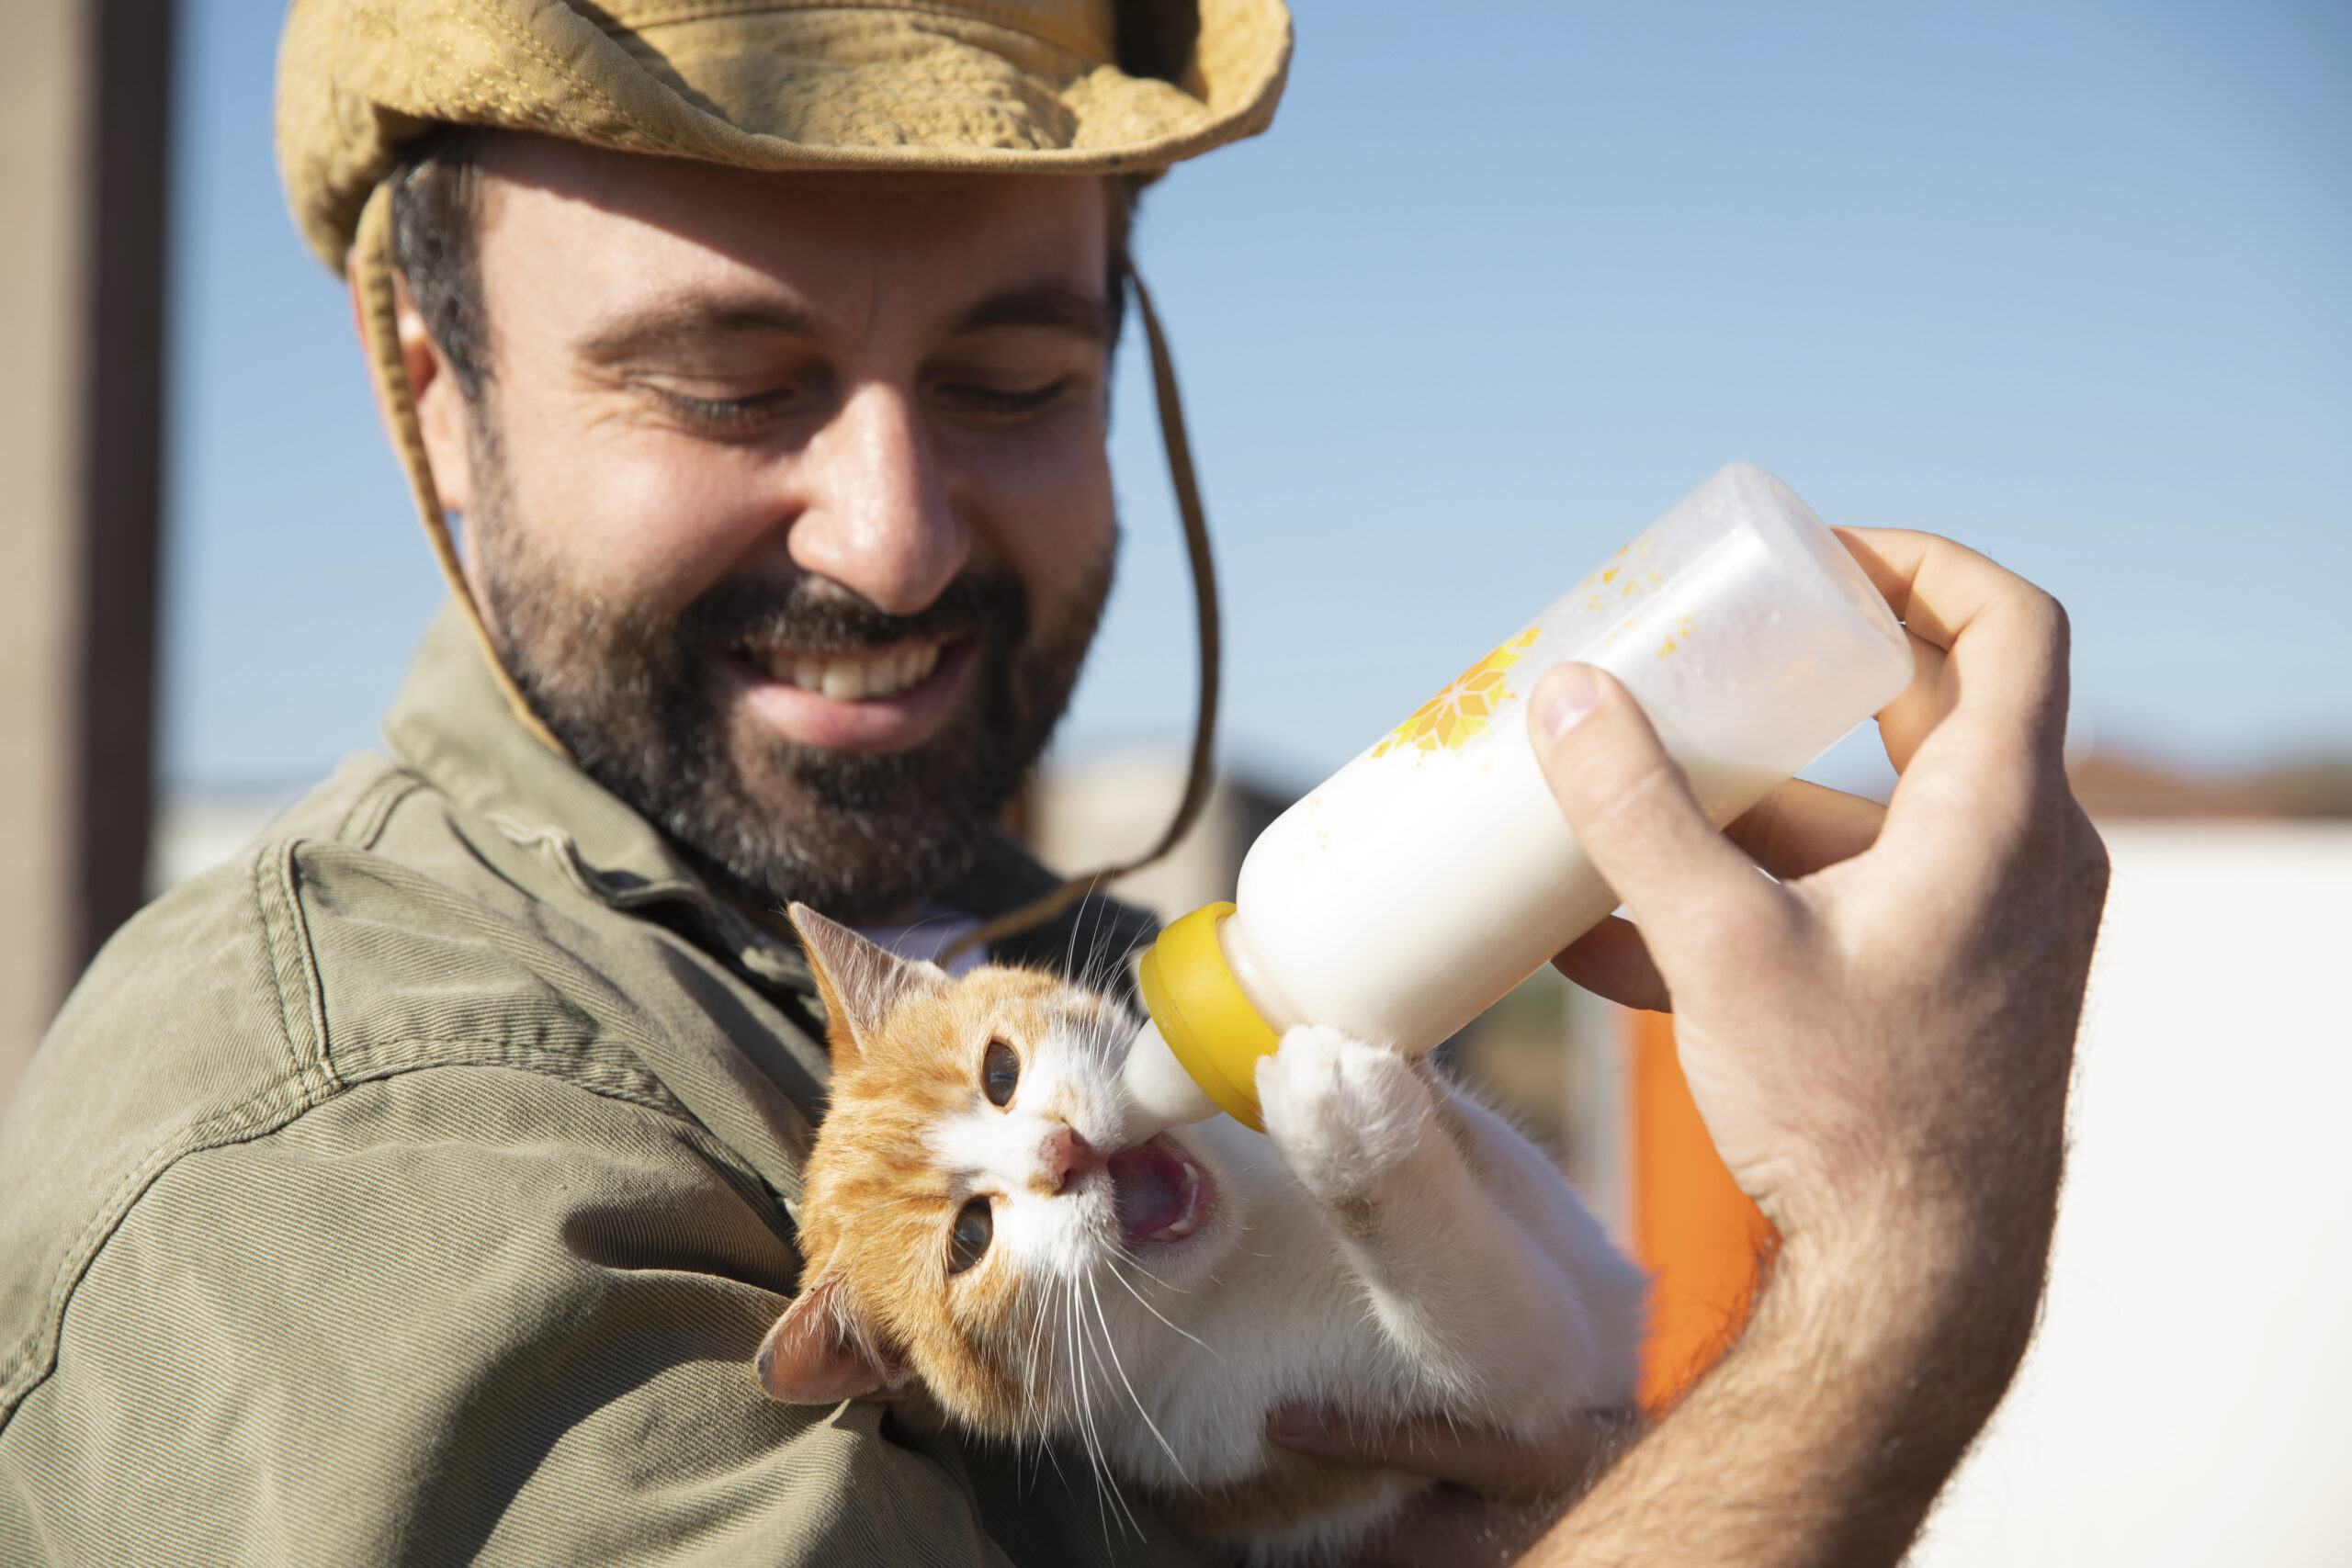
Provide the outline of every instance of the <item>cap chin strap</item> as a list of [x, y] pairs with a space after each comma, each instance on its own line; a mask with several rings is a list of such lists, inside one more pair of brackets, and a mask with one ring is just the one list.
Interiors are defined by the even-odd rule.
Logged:
[[1206, 804], [1214, 781], [1214, 744], [1220, 694], [1221, 639], [1219, 609], [1209, 539], [1171, 356], [1149, 292], [1132, 266], [1126, 273], [1147, 337], [1161, 433], [1187, 547], [1194, 590], [1200, 678], [1195, 724], [1184, 792], [1175, 813], [1157, 842], [1145, 853], [1069, 879], [1044, 897], [989, 920], [958, 940], [938, 957], [943, 964], [972, 947], [999, 941], [1046, 921], [1108, 883], [1150, 865], [1169, 853], [1195, 824]]
[[363, 209], [349, 261], [368, 365], [390, 435], [404, 467], [426, 536], [454, 597], [476, 637], [485, 661], [517, 720], [532, 736], [560, 756], [570, 760], [569, 750], [537, 716], [501, 659], [469, 587], [434, 479], [399, 336], [390, 182], [379, 183]]
[[[1149, 292], [1131, 267], [1126, 275], [1148, 340], [1159, 417], [1194, 584], [1200, 669], [1198, 705], [1185, 788], [1175, 814], [1157, 842], [1144, 854], [1071, 878], [1045, 897], [983, 923], [940, 955], [943, 963], [978, 944], [996, 942], [1050, 919], [1104, 885], [1156, 863], [1175, 847], [1200, 818], [1214, 783], [1213, 752], [1220, 689], [1220, 618], [1210, 545], [1172, 362]], [[379, 184], [362, 211], [349, 261], [368, 365], [391, 439], [404, 467], [429, 544], [490, 671], [520, 725], [557, 755], [571, 759], [568, 750], [535, 714], [499, 655], [469, 586], [432, 474], [399, 334], [391, 229], [391, 186]]]

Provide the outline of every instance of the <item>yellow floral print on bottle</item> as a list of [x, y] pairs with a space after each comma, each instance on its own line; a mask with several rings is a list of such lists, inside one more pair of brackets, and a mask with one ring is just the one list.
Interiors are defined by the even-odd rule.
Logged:
[[1541, 633], [1532, 627], [1495, 649], [1419, 707], [1371, 750], [1374, 758], [1408, 747], [1420, 751], [1458, 750], [1470, 739], [1486, 729], [1501, 706], [1516, 695], [1505, 683], [1506, 671], [1517, 663]]

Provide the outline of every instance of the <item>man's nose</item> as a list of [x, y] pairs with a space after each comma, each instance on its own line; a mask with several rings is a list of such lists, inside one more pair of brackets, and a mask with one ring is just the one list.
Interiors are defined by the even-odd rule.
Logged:
[[1040, 1182], [1053, 1196], [1066, 1191], [1071, 1182], [1088, 1171], [1104, 1168], [1104, 1160], [1081, 1134], [1067, 1125], [1057, 1125], [1045, 1137], [1040, 1149]]
[[790, 557], [798, 568], [850, 589], [889, 615], [910, 615], [931, 604], [963, 568], [969, 555], [970, 537], [951, 502], [948, 486], [910, 392], [885, 381], [857, 385], [831, 420], [811, 438], [800, 456], [801, 507], [786, 541]]

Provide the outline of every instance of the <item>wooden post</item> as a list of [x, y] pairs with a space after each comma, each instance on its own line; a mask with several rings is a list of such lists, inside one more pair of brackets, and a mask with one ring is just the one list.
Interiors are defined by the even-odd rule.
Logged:
[[151, 805], [166, 164], [172, 10], [168, 0], [24, 0], [9, 8], [10, 38], [0, 65], [0, 472], [8, 476], [8, 511], [0, 529], [0, 1108], [5, 1106], [66, 988], [98, 946], [142, 901]]
[[1627, 1010], [1632, 1175], [1634, 1250], [1654, 1279], [1639, 1395], [1646, 1409], [1665, 1406], [1707, 1370], [1744, 1328], [1758, 1280], [1758, 1262], [1775, 1238], [1769, 1222], [1733, 1181], [1698, 1113], [1677, 1058], [1671, 1015]]

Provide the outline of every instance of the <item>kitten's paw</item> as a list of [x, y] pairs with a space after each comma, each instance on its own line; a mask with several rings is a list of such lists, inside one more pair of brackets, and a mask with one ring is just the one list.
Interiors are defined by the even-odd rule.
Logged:
[[1428, 1087], [1410, 1063], [1390, 1050], [1363, 1043], [1328, 1026], [1300, 1026], [1287, 1032], [1277, 1053], [1259, 1063], [1257, 1084], [1266, 1130], [1295, 1176], [1324, 1204], [1359, 1204], [1372, 1194], [1382, 1177], [1408, 1156], [1432, 1129], [1433, 1109]]

